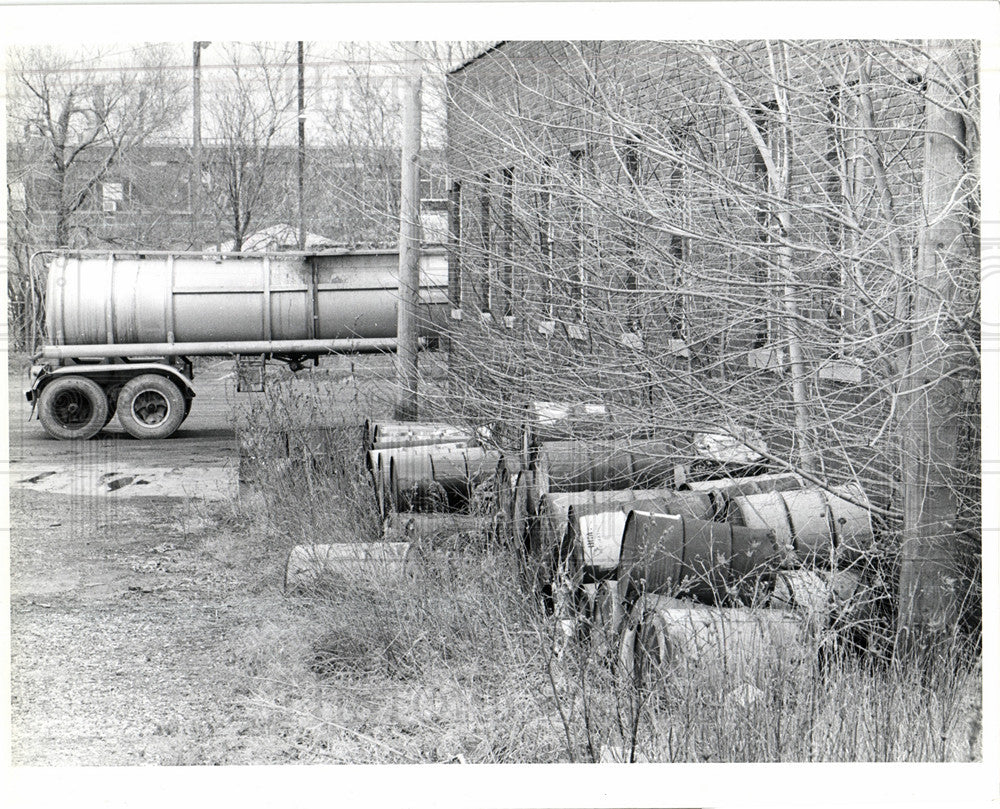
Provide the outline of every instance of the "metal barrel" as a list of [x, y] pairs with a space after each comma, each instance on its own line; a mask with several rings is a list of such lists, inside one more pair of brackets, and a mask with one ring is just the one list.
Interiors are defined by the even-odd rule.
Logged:
[[475, 431], [444, 423], [386, 422], [373, 422], [370, 426], [372, 448], [385, 448], [423, 445], [437, 443], [475, 443], [478, 439]]
[[603, 403], [534, 401], [526, 405], [523, 431], [525, 447], [528, 451], [539, 443], [556, 440], [564, 440], [584, 435], [594, 437], [601, 434], [606, 434], [609, 421], [608, 409]]
[[[395, 337], [398, 299], [398, 252], [390, 250], [321, 255], [285, 254], [214, 255], [175, 253], [60, 254], [49, 266], [46, 327], [53, 346], [294, 342]], [[424, 251], [421, 257], [421, 295], [425, 335], [437, 335], [445, 321], [447, 274], [445, 251]]]
[[393, 500], [390, 508], [399, 511], [428, 511], [455, 510], [467, 508], [471, 502], [474, 490], [494, 476], [500, 455], [498, 451], [450, 444], [440, 444], [428, 446], [386, 450], [390, 461], [389, 487]]
[[592, 506], [625, 503], [646, 498], [653, 498], [675, 494], [672, 489], [628, 489], [550, 493], [543, 494], [539, 499], [536, 527], [530, 548], [534, 556], [554, 551], [564, 537], [571, 506]]
[[629, 512], [635, 509], [667, 514], [680, 514], [703, 520], [711, 521], [713, 509], [710, 498], [703, 493], [689, 492], [648, 492], [636, 491], [634, 498], [608, 501], [603, 503], [577, 504], [569, 506], [565, 545], [573, 569], [581, 572], [583, 583], [616, 577], [625, 523]]
[[513, 498], [511, 505], [511, 527], [512, 539], [516, 546], [523, 549], [526, 554], [529, 550], [529, 538], [535, 518], [535, 512], [530, 502], [529, 492], [532, 486], [531, 479], [534, 475], [530, 470], [522, 468], [517, 474], [514, 486]]
[[499, 451], [486, 449], [481, 447], [464, 447], [441, 452], [436, 451], [431, 454], [432, 473], [435, 484], [441, 487], [446, 494], [450, 506], [457, 509], [468, 508], [473, 500], [474, 492], [485, 484], [493, 480], [500, 457]]
[[673, 480], [675, 468], [681, 459], [676, 443], [669, 440], [643, 442], [637, 445], [628, 443], [572, 440], [568, 441], [548, 442], [537, 447], [532, 467], [539, 481], [538, 485], [543, 492], [571, 492], [588, 490], [644, 488], [670, 485]]
[[805, 480], [795, 473], [775, 473], [769, 474], [736, 478], [728, 478], [694, 481], [686, 481], [678, 486], [678, 490], [684, 490], [708, 492], [716, 492], [731, 497], [768, 492], [785, 491], [801, 488], [805, 485]]
[[503, 547], [523, 547], [519, 538], [515, 536], [514, 508], [516, 480], [521, 468], [520, 460], [515, 456], [501, 452], [490, 487], [489, 506], [492, 515], [494, 539]]
[[387, 507], [390, 512], [424, 511], [441, 511], [446, 503], [446, 495], [433, 485], [433, 471], [430, 454], [422, 447], [418, 448], [385, 451], [389, 466], [388, 486], [389, 496]]
[[362, 448], [364, 453], [367, 453], [372, 450], [374, 443], [374, 432], [375, 424], [369, 417], [364, 420], [362, 431]]
[[856, 562], [874, 549], [874, 533], [866, 494], [854, 484], [827, 491], [815, 487], [795, 490], [733, 497], [729, 502], [728, 517], [735, 524], [756, 528], [768, 528], [774, 532], [778, 542], [788, 548], [792, 557], [805, 564], [845, 566]]
[[466, 446], [476, 446], [477, 440], [470, 435], [466, 436], [456, 434], [450, 435], [415, 437], [405, 437], [391, 438], [375, 442], [372, 449], [378, 450], [401, 449], [423, 447], [431, 447], [441, 445], [448, 445], [457, 447]]
[[831, 519], [836, 539], [838, 565], [850, 565], [873, 553], [875, 549], [875, 541], [869, 501], [864, 491], [856, 483], [833, 488], [827, 495]]
[[[733, 679], [734, 686], [767, 671], [780, 661], [786, 664], [804, 663], [814, 656], [814, 644], [807, 625], [798, 614], [789, 611], [718, 607], [679, 603], [675, 599], [652, 596], [640, 599], [629, 614], [619, 645], [619, 668], [632, 676], [645, 688], [664, 687], [673, 675], [686, 670], [718, 669]], [[740, 696], [734, 688], [734, 698], [753, 700], [759, 692], [749, 685]]]
[[788, 512], [793, 535], [793, 543], [795, 554], [803, 563], [829, 565], [834, 563], [835, 540], [826, 493], [818, 487], [780, 493]]
[[[372, 449], [365, 456], [365, 466], [372, 478], [381, 514], [386, 515], [394, 509], [395, 497], [394, 491], [391, 486], [391, 460], [394, 456], [400, 458], [397, 475], [406, 475], [403, 467], [412, 463], [413, 458], [427, 454], [431, 447], [423, 446], [421, 447], [396, 447], [384, 449]], [[430, 445], [447, 449], [462, 447], [461, 443]]]
[[787, 557], [793, 557], [794, 551], [793, 532], [787, 506], [780, 492], [768, 492], [733, 497], [729, 500], [727, 516], [730, 522], [735, 525], [756, 529], [771, 530], [779, 547], [783, 548]]
[[784, 609], [796, 609], [811, 615], [822, 616], [824, 622], [835, 608], [844, 604], [856, 594], [861, 586], [861, 577], [852, 571], [829, 571], [813, 569], [783, 570], [777, 574], [774, 588], [770, 596], [770, 605]]
[[381, 463], [381, 454], [377, 452], [369, 450], [364, 454], [365, 467], [370, 476], [377, 507], [380, 514], [384, 514], [384, 495], [385, 489]]
[[751, 593], [757, 590], [761, 580], [771, 578], [785, 557], [769, 531], [743, 528], [735, 533], [732, 525], [676, 515], [660, 514], [634, 510], [629, 513], [623, 532], [619, 573], [625, 594], [650, 593], [662, 595], [689, 595], [707, 603], [719, 603], [735, 594]]
[[302, 545], [296, 546], [290, 551], [285, 567], [284, 586], [286, 591], [314, 587], [329, 579], [344, 577], [350, 580], [365, 575], [385, 576], [402, 574], [404, 567], [404, 560], [409, 547], [408, 542], [376, 542]]

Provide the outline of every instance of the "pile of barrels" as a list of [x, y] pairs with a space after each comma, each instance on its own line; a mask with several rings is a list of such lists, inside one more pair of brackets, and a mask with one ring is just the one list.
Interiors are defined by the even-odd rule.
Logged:
[[733, 468], [733, 476], [690, 482], [692, 443], [678, 438], [647, 436], [622, 442], [579, 438], [577, 419], [593, 419], [599, 405], [536, 409], [546, 417], [526, 422], [520, 464], [507, 463], [509, 494], [497, 493], [508, 518], [497, 521], [509, 531], [504, 540], [525, 550], [535, 590], [559, 622], [566, 638], [588, 637], [629, 667], [641, 649], [644, 666], [668, 667], [722, 653], [734, 661], [759, 660], [765, 649], [788, 656], [790, 646], [802, 651], [817, 632], [850, 609], [862, 596], [861, 568], [876, 544], [868, 499], [858, 484], [827, 487], [814, 486], [797, 474], [759, 470], [761, 474], [738, 476], [748, 465]]
[[495, 446], [490, 431], [437, 423], [366, 422], [364, 430], [365, 464], [387, 535], [381, 554], [405, 560], [414, 538], [485, 534], [522, 558], [530, 588], [558, 623], [564, 644], [600, 637], [605, 652], [626, 665], [668, 666], [723, 653], [720, 644], [739, 660], [759, 659], [763, 652], [802, 644], [803, 633], [813, 631], [860, 591], [858, 568], [876, 543], [868, 500], [858, 484], [821, 488], [792, 473], [772, 472], [691, 482], [684, 473], [691, 461], [692, 442], [669, 436], [644, 436], [624, 441], [606, 439], [608, 413], [601, 404], [534, 403], [527, 408], [519, 445], [506, 451]]
[[464, 543], [481, 533], [482, 519], [473, 510], [477, 495], [494, 476], [501, 453], [485, 448], [481, 442], [490, 435], [486, 429], [471, 430], [440, 423], [421, 423], [366, 420], [363, 429], [362, 448], [365, 468], [370, 479], [383, 534], [381, 541], [295, 546], [288, 557], [284, 581], [286, 592], [308, 589], [333, 577], [372, 575], [387, 581], [402, 575], [416, 576], [430, 548]]

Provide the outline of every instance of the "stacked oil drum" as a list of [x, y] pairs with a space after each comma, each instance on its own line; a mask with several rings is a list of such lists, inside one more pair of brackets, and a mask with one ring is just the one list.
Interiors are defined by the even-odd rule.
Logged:
[[607, 440], [609, 416], [601, 405], [537, 403], [528, 408], [521, 448], [521, 467], [510, 485], [506, 541], [524, 548], [535, 591], [560, 624], [567, 640], [585, 637], [629, 667], [637, 664], [636, 649], [642, 650], [645, 664], [668, 668], [690, 660], [723, 655], [729, 662], [743, 665], [774, 653], [783, 657], [806, 654], [806, 636], [813, 639], [837, 617], [842, 617], [860, 596], [860, 570], [875, 544], [869, 501], [857, 483], [822, 488], [793, 473], [771, 471], [758, 458], [739, 457], [703, 471], [713, 479], [688, 480], [696, 440], [651, 435], [632, 436], [626, 441]]
[[[387, 538], [378, 551], [411, 563], [415, 547], [426, 548], [428, 539], [493, 540], [520, 558], [528, 587], [556, 623], [557, 651], [585, 641], [627, 669], [638, 666], [668, 668], [708, 657], [743, 666], [771, 655], [802, 656], [813, 638], [849, 607], [860, 591], [859, 567], [875, 545], [869, 502], [858, 484], [820, 487], [793, 473], [770, 470], [759, 458], [730, 456], [720, 464], [691, 463], [701, 439], [648, 434], [613, 441], [609, 413], [602, 404], [533, 402], [526, 408], [520, 435], [503, 452], [490, 430], [439, 423], [367, 422], [364, 429], [365, 462]], [[699, 468], [703, 479], [691, 480], [690, 470]]]
[[365, 467], [370, 477], [383, 534], [380, 541], [297, 546], [290, 552], [285, 571], [285, 591], [308, 589], [333, 578], [377, 577], [383, 579], [417, 574], [428, 553], [438, 545], [465, 544], [481, 532], [481, 518], [471, 513], [477, 493], [495, 475], [499, 454], [480, 445], [486, 430], [470, 430], [440, 423], [416, 423], [367, 420], [363, 430], [363, 452]]

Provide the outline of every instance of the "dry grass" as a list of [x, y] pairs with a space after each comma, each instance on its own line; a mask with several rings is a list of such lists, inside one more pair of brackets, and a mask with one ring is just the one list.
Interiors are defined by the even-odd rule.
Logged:
[[[285, 597], [297, 620], [266, 625], [244, 640], [251, 647], [249, 700], [259, 711], [259, 723], [277, 733], [294, 734], [300, 760], [366, 763], [441, 762], [542, 762], [628, 760], [702, 762], [787, 761], [968, 761], [981, 759], [981, 674], [977, 662], [945, 655], [923, 670], [906, 661], [878, 666], [850, 654], [829, 659], [820, 671], [815, 653], [798, 660], [765, 661], [736, 677], [703, 666], [641, 682], [609, 665], [597, 643], [575, 644], [559, 654], [559, 628], [523, 589], [514, 554], [483, 541], [471, 541], [465, 551], [432, 554], [413, 576], [388, 567], [328, 580], [311, 591]], [[275, 458], [273, 433], [317, 426], [317, 406], [330, 392], [321, 385], [274, 385], [243, 418], [239, 431], [248, 479], [237, 510], [273, 559], [296, 544], [378, 540], [379, 524], [360, 453], [365, 401], [341, 410], [323, 441], [305, 442], [302, 457]]]

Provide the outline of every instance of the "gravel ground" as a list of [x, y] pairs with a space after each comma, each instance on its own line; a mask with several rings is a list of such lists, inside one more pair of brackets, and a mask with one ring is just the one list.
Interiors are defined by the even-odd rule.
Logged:
[[[10, 374], [11, 676], [12, 763], [18, 765], [242, 764], [300, 761], [304, 750], [300, 724], [254, 699], [254, 666], [265, 645], [308, 619], [305, 611], [287, 601], [280, 591], [285, 549], [269, 548], [255, 527], [237, 518], [231, 498], [190, 496], [150, 497], [151, 486], [99, 492], [93, 483], [105, 474], [159, 469], [166, 478], [182, 469], [197, 470], [202, 488], [213, 475], [221, 488], [235, 483], [237, 460], [231, 424], [233, 409], [250, 400], [234, 391], [231, 362], [211, 362], [198, 369], [195, 406], [183, 429], [167, 441], [134, 441], [113, 423], [97, 438], [84, 444], [49, 440], [37, 421], [30, 421], [23, 397], [24, 367], [12, 361]], [[62, 482], [57, 492], [24, 480], [43, 469]], [[335, 375], [351, 371], [347, 358], [333, 361]]]
[[77, 499], [60, 496], [12, 492], [12, 518], [20, 525], [12, 549], [12, 735], [14, 764], [96, 764], [100, 765], [246, 763], [287, 760], [289, 752], [280, 740], [254, 734], [251, 718], [243, 716], [249, 685], [240, 643], [261, 619], [286, 609], [274, 583], [259, 580], [250, 587], [235, 563], [215, 554], [222, 550], [235, 558], [236, 545], [209, 516], [196, 514], [185, 501], [152, 501], [116, 507], [111, 513], [89, 509]]

